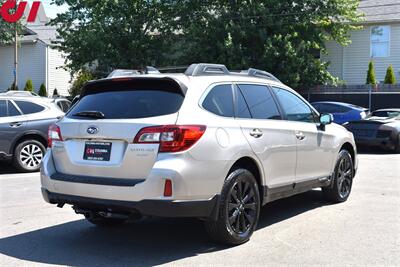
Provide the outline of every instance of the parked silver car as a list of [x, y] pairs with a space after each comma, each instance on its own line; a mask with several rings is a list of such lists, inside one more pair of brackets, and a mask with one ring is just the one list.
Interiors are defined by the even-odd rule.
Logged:
[[189, 67], [185, 74], [151, 74], [113, 77], [88, 83], [84, 88], [79, 100], [62, 120], [49, 128], [49, 149], [43, 162], [41, 172], [42, 191], [45, 200], [60, 207], [70, 203], [78, 214], [82, 214], [91, 222], [97, 225], [113, 225], [126, 222], [131, 216], [148, 215], [171, 217], [197, 217], [203, 219], [212, 238], [227, 244], [240, 244], [249, 240], [257, 225], [261, 205], [315, 188], [322, 188], [325, 196], [336, 203], [346, 201], [350, 194], [353, 180], [357, 167], [357, 155], [353, 135], [341, 126], [332, 123], [332, 116], [328, 114], [321, 115], [297, 93], [283, 84], [269, 73], [253, 69], [238, 73], [230, 72], [224, 65], [196, 64]]
[[21, 92], [10, 92], [8, 93], [0, 94], [0, 160], [6, 160], [11, 161], [18, 170], [27, 172], [34, 171], [38, 171], [46, 150], [47, 144], [47, 135], [48, 127], [64, 115], [64, 113], [58, 106], [55, 100], [34, 96]]

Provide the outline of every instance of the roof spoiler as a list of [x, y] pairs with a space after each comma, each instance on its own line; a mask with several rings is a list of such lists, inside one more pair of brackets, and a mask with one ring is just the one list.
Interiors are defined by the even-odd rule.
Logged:
[[142, 70], [138, 70], [122, 69], [117, 69], [111, 72], [107, 77], [108, 78], [125, 77], [130, 76], [134, 76], [144, 74], [159, 74], [160, 72], [155, 67], [147, 66]]

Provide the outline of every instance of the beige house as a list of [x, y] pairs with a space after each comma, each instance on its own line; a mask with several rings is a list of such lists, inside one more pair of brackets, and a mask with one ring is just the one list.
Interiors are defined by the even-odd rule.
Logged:
[[330, 63], [329, 70], [331, 74], [343, 80], [349, 85], [365, 84], [369, 61], [373, 60], [375, 65], [376, 78], [379, 82], [383, 82], [388, 66], [392, 65], [394, 69], [397, 80], [400, 84], [400, 0], [364, 0], [360, 2], [360, 11], [365, 14], [365, 19], [362, 30], [351, 32], [351, 38], [352, 42], [347, 48], [340, 45], [333, 41], [326, 43], [328, 54], [322, 54], [321, 59]]

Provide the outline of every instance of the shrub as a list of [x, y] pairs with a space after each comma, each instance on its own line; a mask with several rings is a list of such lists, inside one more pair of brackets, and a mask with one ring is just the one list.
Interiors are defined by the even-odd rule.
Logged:
[[53, 96], [59, 96], [57, 88], [55, 88], [53, 92]]
[[374, 64], [373, 61], [370, 61], [369, 64], [367, 76], [366, 84], [374, 85], [378, 83], [377, 82], [375, 76]]
[[33, 92], [34, 90], [33, 84], [31, 79], [28, 79], [26, 82], [24, 89], [24, 91], [26, 91]]
[[48, 96], [46, 86], [42, 83], [40, 87], [39, 92], [38, 91], [39, 96], [46, 97]]
[[386, 84], [390, 84], [392, 85], [396, 84], [396, 79], [393, 67], [394, 66], [390, 65], [387, 70], [384, 82]]
[[85, 83], [89, 81], [94, 79], [94, 76], [90, 72], [86, 70], [81, 70], [78, 75], [74, 81], [69, 91], [69, 94], [73, 97], [74, 97], [81, 94], [82, 87], [83, 87]]

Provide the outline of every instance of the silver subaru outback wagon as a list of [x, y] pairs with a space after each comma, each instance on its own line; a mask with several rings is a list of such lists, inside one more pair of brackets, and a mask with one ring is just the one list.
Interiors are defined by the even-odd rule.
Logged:
[[42, 194], [45, 200], [60, 207], [70, 203], [78, 214], [82, 214], [94, 225], [109, 226], [121, 224], [142, 215], [169, 217], [196, 217], [202, 219], [211, 238], [226, 244], [236, 245], [248, 241], [256, 228], [261, 206], [269, 202], [317, 188], [322, 188], [324, 196], [334, 202], [343, 202], [348, 199], [357, 167], [357, 154], [353, 135], [341, 126], [333, 123], [331, 114], [320, 114], [298, 94], [269, 73], [255, 69], [239, 72], [230, 72], [224, 65], [208, 64], [194, 64], [183, 74], [138, 74], [113, 76], [86, 84], [79, 100], [63, 118], [49, 128], [49, 149], [43, 161], [41, 171]]

